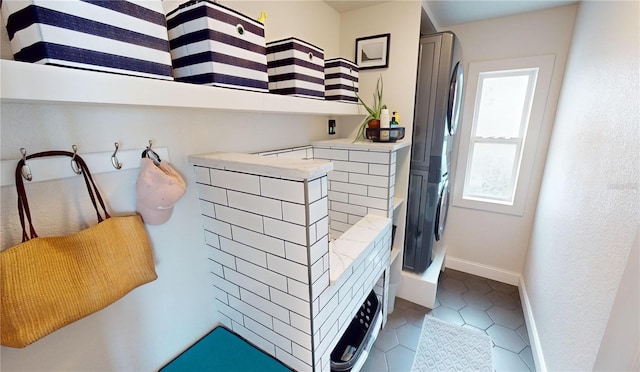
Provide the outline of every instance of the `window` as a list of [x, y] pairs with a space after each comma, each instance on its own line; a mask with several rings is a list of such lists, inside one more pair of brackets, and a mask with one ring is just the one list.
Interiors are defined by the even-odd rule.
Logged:
[[535, 153], [548, 93], [554, 56], [545, 56], [510, 60], [475, 63], [471, 63], [469, 69], [469, 81], [466, 92], [460, 143], [459, 161], [454, 192], [454, 205], [505, 213], [522, 215]]
[[521, 163], [522, 147], [529, 121], [529, 115], [538, 69], [483, 72], [479, 74], [476, 101], [467, 170], [462, 198], [512, 205]]

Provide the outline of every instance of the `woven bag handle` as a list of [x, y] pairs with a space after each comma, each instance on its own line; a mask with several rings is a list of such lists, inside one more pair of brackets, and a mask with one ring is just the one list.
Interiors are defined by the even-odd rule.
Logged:
[[[28, 155], [26, 159], [56, 156], [65, 156], [73, 158], [80, 168], [82, 174], [91, 200], [97, 215], [98, 222], [102, 222], [105, 218], [110, 218], [102, 198], [85, 161], [79, 155], [66, 151], [47, 151]], [[38, 236], [33, 225], [25, 188], [21, 170], [25, 163], [25, 159], [21, 159], [17, 164], [15, 176], [15, 180], [18, 196], [18, 212], [23, 233], [22, 240], [23, 242]], [[25, 216], [29, 226], [29, 234], [27, 234], [25, 220]], [[98, 202], [102, 210], [103, 217], [98, 207]]]

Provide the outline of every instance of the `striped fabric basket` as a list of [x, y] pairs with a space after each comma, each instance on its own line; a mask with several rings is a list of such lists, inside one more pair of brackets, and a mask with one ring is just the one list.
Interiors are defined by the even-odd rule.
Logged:
[[325, 99], [350, 103], [358, 103], [355, 91], [357, 93], [359, 77], [359, 70], [356, 64], [344, 58], [333, 58], [325, 61]]
[[167, 33], [162, 3], [160, 0], [146, 1], [87, 1], [73, 0], [61, 1], [39, 0], [11, 0], [2, 2], [2, 14], [8, 33], [15, 60], [19, 61], [64, 66], [161, 79], [172, 80], [171, 63]]
[[305, 97], [320, 99], [324, 99], [325, 94], [324, 77], [324, 50], [295, 38], [286, 39], [267, 43], [267, 58], [269, 78], [269, 89], [272, 93]]
[[208, 1], [189, 1], [167, 15], [167, 23], [175, 80], [184, 82], [268, 92], [268, 82], [264, 32], [264, 25], [257, 21], [219, 4]]

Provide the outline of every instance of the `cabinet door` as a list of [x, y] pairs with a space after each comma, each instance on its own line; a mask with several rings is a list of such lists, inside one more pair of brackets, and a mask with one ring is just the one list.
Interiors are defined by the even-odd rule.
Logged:
[[432, 133], [433, 124], [435, 117], [435, 110], [437, 91], [437, 81], [440, 61], [441, 35], [433, 35], [435, 36], [424, 37], [420, 39], [417, 82], [412, 141], [411, 164], [411, 169], [429, 170]]
[[418, 273], [424, 272], [431, 262], [432, 247], [435, 236], [434, 232], [435, 224], [435, 217], [438, 199], [438, 184], [428, 183], [428, 172], [418, 171], [411, 171], [409, 178], [409, 189], [407, 201], [407, 214], [405, 234], [405, 243], [403, 257], [403, 269]]

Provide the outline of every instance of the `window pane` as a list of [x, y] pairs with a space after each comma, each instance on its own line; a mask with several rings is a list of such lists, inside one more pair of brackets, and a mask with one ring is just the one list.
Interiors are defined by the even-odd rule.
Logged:
[[481, 73], [480, 78], [481, 90], [477, 116], [476, 131], [475, 136], [482, 137], [498, 137], [515, 138], [520, 136], [520, 131], [530, 76], [528, 72], [523, 72], [524, 75], [508, 76], [497, 76], [491, 73]]
[[511, 203], [513, 202], [514, 174], [514, 164], [516, 160], [517, 148], [517, 144], [509, 143], [473, 143], [471, 164], [464, 191], [463, 198], [478, 198], [505, 201]]

